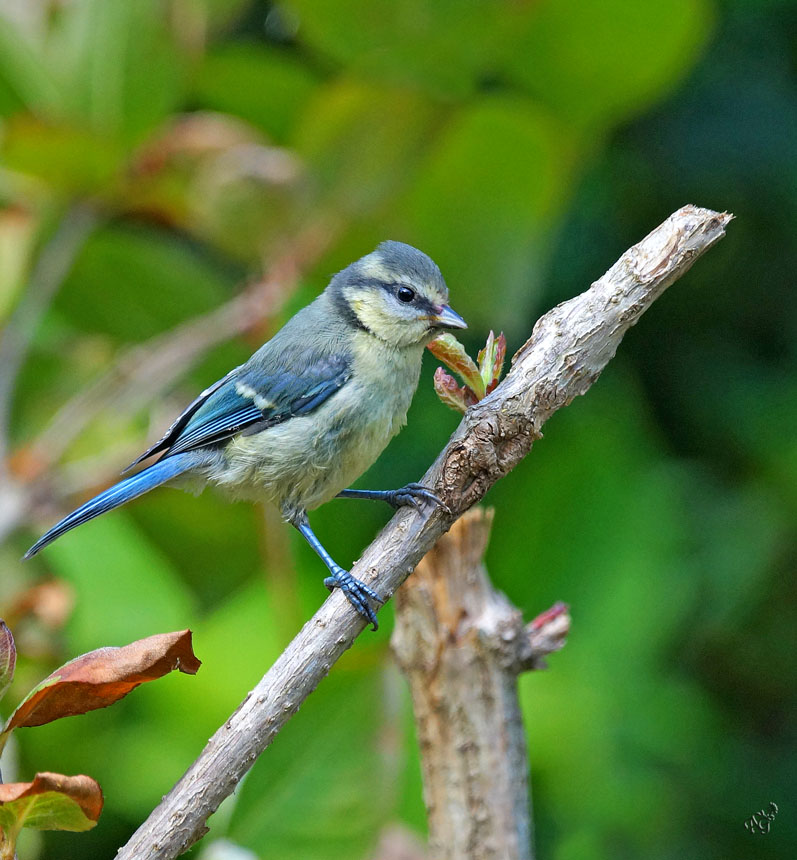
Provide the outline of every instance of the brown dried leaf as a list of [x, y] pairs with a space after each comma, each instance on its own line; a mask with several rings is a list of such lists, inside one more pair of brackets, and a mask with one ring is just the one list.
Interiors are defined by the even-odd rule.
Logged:
[[467, 386], [471, 388], [477, 402], [485, 393], [485, 387], [477, 366], [466, 352], [464, 347], [451, 333], [444, 333], [439, 336], [429, 343], [427, 347], [435, 357], [446, 364], [450, 369], [459, 374]]
[[176, 669], [189, 674], [195, 674], [201, 664], [194, 654], [191, 645], [191, 630], [185, 630], [172, 633], [155, 635], [123, 647], [106, 647], [85, 654], [67, 663], [37, 685], [9, 718], [3, 732], [6, 736], [14, 728], [41, 725], [62, 717], [81, 714], [94, 709], [105, 707], [119, 700], [143, 682], [154, 680]]
[[14, 676], [16, 660], [16, 649], [12, 633], [3, 620], [0, 620], [0, 699], [4, 695]]
[[0, 828], [12, 842], [23, 827], [41, 830], [65, 830], [77, 832], [88, 830], [95, 826], [103, 807], [103, 798], [101, 788], [95, 780], [85, 775], [67, 776], [54, 773], [43, 772], [37, 774], [31, 783], [0, 784]]

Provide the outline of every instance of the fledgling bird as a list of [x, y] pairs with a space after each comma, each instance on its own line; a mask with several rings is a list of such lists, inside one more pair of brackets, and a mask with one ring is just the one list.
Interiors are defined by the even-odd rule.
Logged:
[[237, 496], [276, 503], [287, 521], [296, 527], [325, 563], [331, 575], [323, 581], [330, 590], [339, 586], [356, 610], [378, 628], [373, 603], [383, 603], [378, 594], [336, 563], [311, 530], [306, 513], [334, 497], [380, 499], [395, 507], [440, 502], [430, 490], [414, 482], [396, 490], [354, 490], [345, 488], [371, 465], [403, 425], [419, 378], [424, 347], [442, 329], [466, 329], [466, 322], [448, 306], [448, 289], [436, 264], [422, 252], [401, 242], [385, 241], [372, 252], [335, 275], [322, 294], [293, 317], [245, 363], [202, 392], [175, 421], [163, 437], [136, 460], [131, 467], [159, 453], [157, 462], [112, 486], [72, 512], [41, 537], [25, 554], [27, 559], [66, 532], [167, 482], [178, 482], [185, 476], [224, 487]]

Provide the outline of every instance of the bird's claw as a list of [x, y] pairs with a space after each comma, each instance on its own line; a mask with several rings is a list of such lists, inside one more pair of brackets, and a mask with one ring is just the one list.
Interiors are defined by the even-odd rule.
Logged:
[[342, 568], [336, 568], [331, 571], [332, 575], [324, 579], [324, 585], [331, 591], [335, 588], [339, 588], [361, 616], [373, 625], [373, 630], [378, 630], [378, 624], [376, 614], [369, 601], [373, 601], [380, 605], [384, 603], [384, 599], [375, 591]]
[[393, 491], [387, 499], [388, 503], [395, 508], [406, 506], [410, 506], [420, 513], [422, 513], [424, 503], [429, 503], [442, 508], [447, 511], [449, 510], [447, 506], [432, 490], [417, 482], [407, 484], [403, 487]]

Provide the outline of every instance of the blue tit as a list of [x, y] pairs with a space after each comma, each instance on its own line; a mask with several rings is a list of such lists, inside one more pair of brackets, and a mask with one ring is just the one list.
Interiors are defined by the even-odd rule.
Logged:
[[339, 587], [357, 610], [377, 628], [374, 606], [383, 602], [378, 594], [333, 561], [312, 530], [306, 513], [334, 497], [378, 499], [397, 506], [440, 502], [429, 489], [413, 483], [394, 491], [345, 489], [373, 463], [405, 421], [418, 382], [424, 348], [441, 330], [467, 328], [463, 319], [448, 306], [448, 289], [437, 266], [427, 255], [408, 245], [390, 240], [380, 244], [375, 251], [340, 271], [317, 299], [297, 313], [245, 363], [202, 392], [170, 427], [162, 439], [140, 456], [130, 467], [160, 453], [159, 460], [83, 504], [48, 531], [25, 553], [27, 559], [64, 533], [165, 483], [185, 481], [215, 484], [238, 496], [274, 503], [322, 559], [331, 574], [323, 581], [330, 590]]

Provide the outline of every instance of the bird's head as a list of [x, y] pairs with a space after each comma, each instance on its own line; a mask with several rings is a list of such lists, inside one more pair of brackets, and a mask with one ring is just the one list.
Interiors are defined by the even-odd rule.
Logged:
[[394, 241], [384, 241], [374, 251], [335, 275], [328, 289], [336, 306], [350, 324], [367, 331], [393, 346], [402, 347], [427, 343], [442, 330], [467, 328], [465, 321], [448, 306], [448, 289], [437, 265], [425, 254], [409, 245]]

